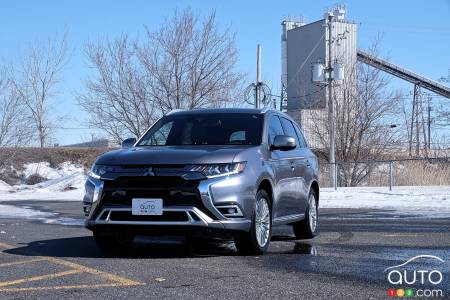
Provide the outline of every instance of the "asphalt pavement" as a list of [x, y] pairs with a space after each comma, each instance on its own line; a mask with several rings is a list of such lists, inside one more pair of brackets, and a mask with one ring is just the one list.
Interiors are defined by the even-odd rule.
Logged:
[[312, 240], [296, 240], [289, 226], [275, 228], [268, 254], [259, 256], [240, 256], [231, 242], [213, 241], [193, 248], [186, 246], [182, 238], [160, 238], [138, 237], [129, 253], [118, 257], [103, 254], [96, 246], [90, 232], [79, 225], [82, 219], [81, 204], [77, 202], [49, 201], [16, 201], [0, 203], [56, 213], [55, 217], [30, 219], [20, 218], [0, 218], [0, 299], [180, 299], [202, 298], [221, 299], [265, 298], [284, 299], [386, 299], [390, 288], [400, 288], [389, 283], [385, 269], [400, 264], [417, 255], [433, 255], [447, 261], [437, 266], [443, 275], [443, 281], [435, 287], [443, 291], [445, 297], [450, 297], [450, 219], [429, 219], [374, 210], [322, 209], [320, 215], [320, 234]]

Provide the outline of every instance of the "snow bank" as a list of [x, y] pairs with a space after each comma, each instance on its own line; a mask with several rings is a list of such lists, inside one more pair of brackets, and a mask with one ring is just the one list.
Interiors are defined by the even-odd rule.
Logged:
[[43, 177], [50, 179], [40, 183], [32, 185], [18, 185], [10, 186], [5, 183], [0, 182], [0, 201], [15, 200], [64, 200], [81, 201], [84, 190], [83, 188], [86, 177], [83, 167], [67, 162], [63, 163], [56, 169], [50, 167], [49, 163], [45, 162], [39, 163], [31, 163], [24, 166], [24, 176], [28, 177], [34, 174], [38, 174]]
[[0, 181], [0, 191], [9, 190], [7, 189], [11, 188], [11, 186], [5, 182], [1, 180]]
[[393, 210], [398, 213], [402, 213], [414, 215], [426, 215], [430, 217], [446, 217], [450, 216], [450, 186], [414, 186], [408, 187], [393, 187], [392, 192], [386, 187], [356, 187], [338, 188], [336, 191], [331, 188], [325, 188], [321, 189], [320, 199], [320, 206], [327, 208], [360, 208]]

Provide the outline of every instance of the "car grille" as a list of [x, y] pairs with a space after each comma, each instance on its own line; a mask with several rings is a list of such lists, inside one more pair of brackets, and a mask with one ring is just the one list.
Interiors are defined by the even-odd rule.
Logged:
[[196, 207], [213, 219], [218, 219], [204, 206], [198, 191], [198, 181], [186, 180], [177, 176], [169, 177], [148, 176], [142, 177], [120, 177], [112, 181], [105, 181], [104, 184], [101, 206], [113, 206], [118, 205], [131, 207], [133, 198], [162, 198], [164, 207], [171, 206], [191, 206]]

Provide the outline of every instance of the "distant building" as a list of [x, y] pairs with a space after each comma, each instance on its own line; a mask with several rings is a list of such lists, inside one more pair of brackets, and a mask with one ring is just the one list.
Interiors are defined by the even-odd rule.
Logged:
[[[319, 130], [326, 135], [327, 113], [327, 90], [324, 84], [312, 83], [312, 67], [314, 63], [320, 62], [326, 64], [328, 60], [328, 30], [326, 18], [318, 21], [307, 24], [303, 21], [286, 20], [282, 22], [281, 52], [282, 66], [282, 84], [286, 100], [285, 110], [300, 124], [308, 142], [313, 148], [321, 148], [325, 147], [313, 132]], [[333, 56], [330, 61], [340, 63], [344, 66], [345, 78], [342, 86], [347, 86], [350, 81], [356, 82], [357, 36], [357, 24], [345, 20], [345, 10], [338, 8], [332, 12], [336, 17], [332, 29], [332, 38]], [[335, 101], [339, 104], [339, 100], [342, 90], [338, 85], [335, 89]]]

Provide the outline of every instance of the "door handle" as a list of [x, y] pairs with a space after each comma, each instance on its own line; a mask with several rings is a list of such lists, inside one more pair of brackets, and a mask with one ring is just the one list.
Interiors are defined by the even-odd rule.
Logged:
[[311, 164], [310, 164], [309, 160], [306, 160], [306, 164], [308, 168], [311, 168]]

